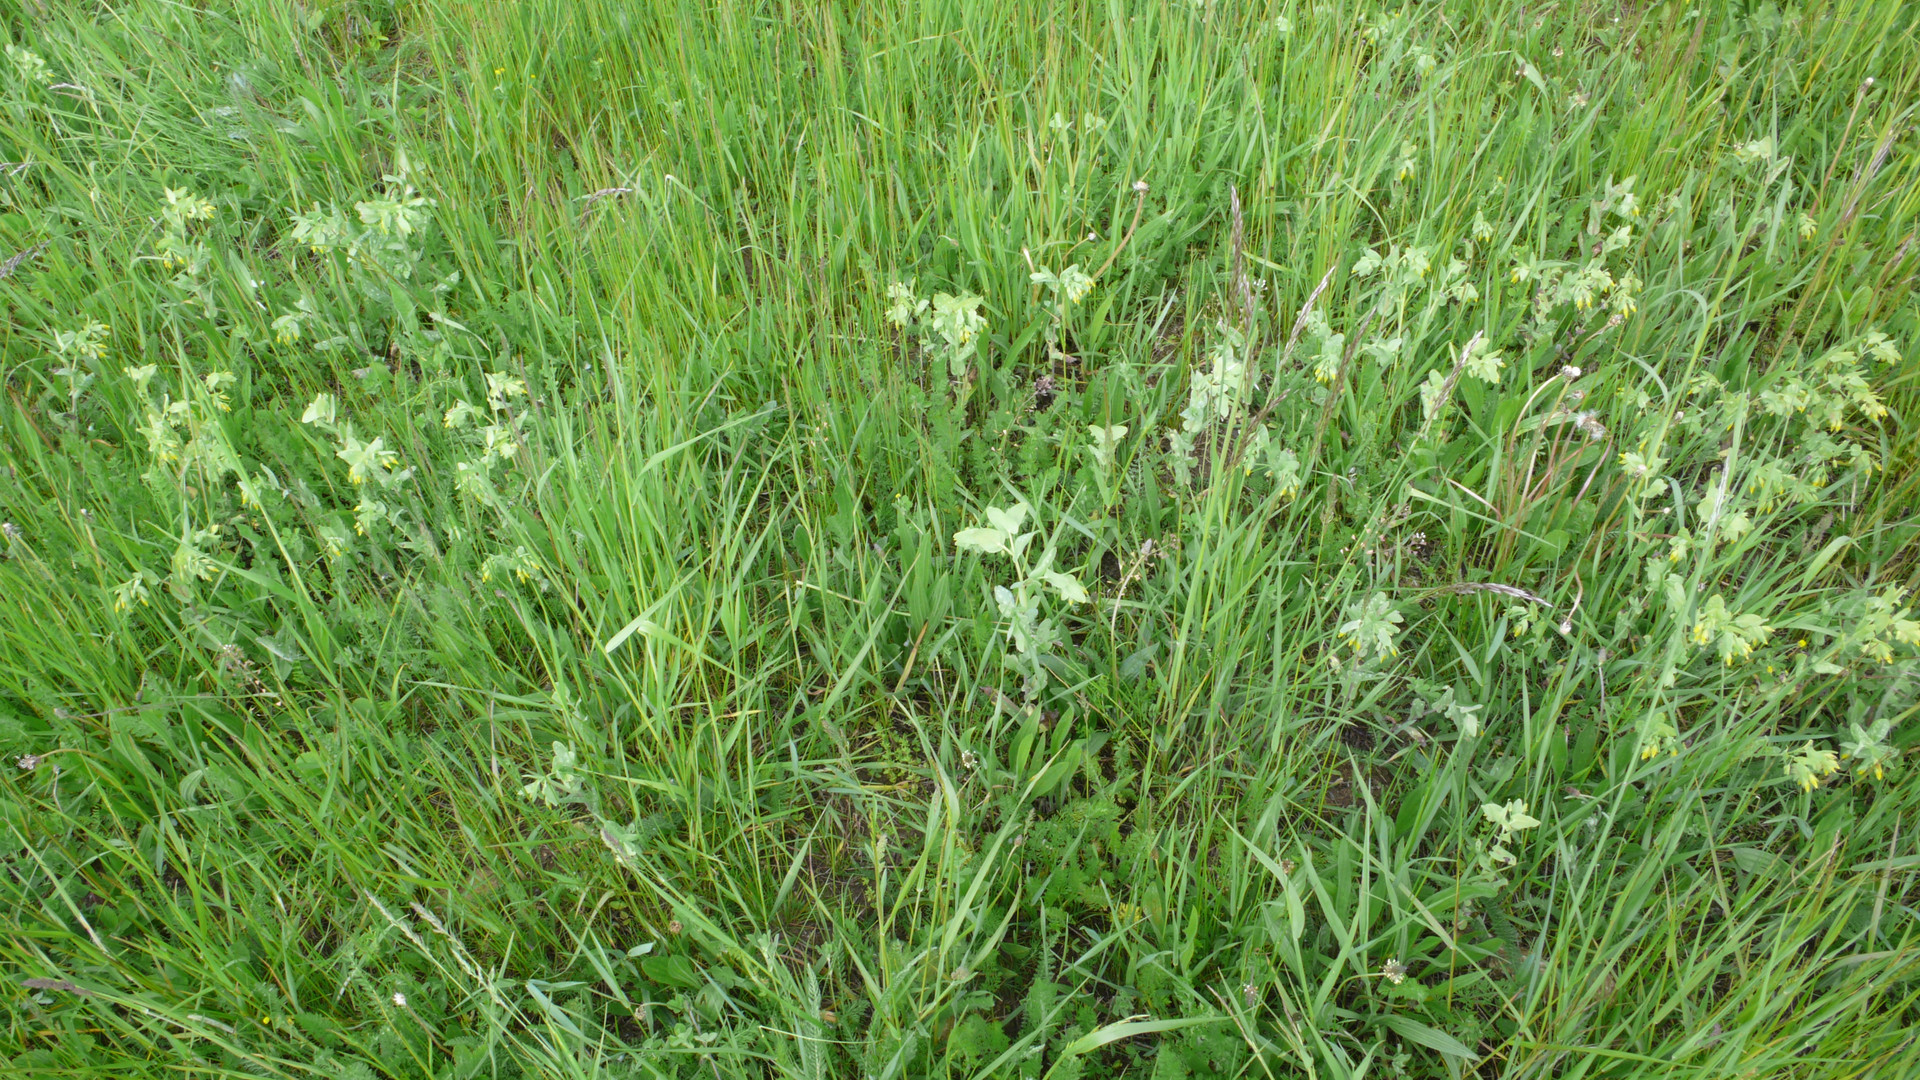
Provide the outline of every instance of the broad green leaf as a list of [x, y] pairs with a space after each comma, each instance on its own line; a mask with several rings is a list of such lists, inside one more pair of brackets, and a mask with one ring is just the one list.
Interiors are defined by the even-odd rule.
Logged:
[[1019, 533], [1029, 511], [1028, 505], [1024, 503], [1017, 503], [1010, 509], [1001, 509], [993, 506], [986, 509], [985, 514], [989, 523], [1009, 536]]
[[1470, 1059], [1475, 1056], [1472, 1050], [1455, 1037], [1437, 1029], [1404, 1016], [1389, 1014], [1379, 1017], [1382, 1025], [1404, 1038], [1449, 1056]]
[[1073, 575], [1049, 570], [1042, 575], [1045, 581], [1056, 590], [1062, 598], [1071, 603], [1084, 603], [1090, 599], [1084, 588]]
[[1766, 877], [1771, 877], [1785, 868], [1784, 862], [1777, 856], [1758, 848], [1743, 846], [1731, 848], [1729, 853], [1734, 864], [1741, 871]]
[[1008, 532], [998, 528], [973, 527], [958, 531], [954, 537], [955, 545], [963, 550], [973, 550], [985, 553], [1001, 553], [1007, 551]]
[[655, 626], [645, 614], [636, 617], [613, 635], [603, 646], [603, 652], [610, 655], [630, 637], [637, 632], [648, 636], [655, 630]]
[[1548, 90], [1540, 73], [1537, 68], [1522, 57], [1519, 61], [1519, 72], [1540, 92], [1544, 95], [1548, 95]]
[[1147, 1020], [1131, 1019], [1108, 1024], [1081, 1037], [1064, 1047], [1054, 1067], [1069, 1059], [1083, 1055], [1116, 1041], [1145, 1034], [1177, 1030], [1198, 1025], [1226, 1021], [1226, 1017], [1194, 1017], [1164, 1020]]

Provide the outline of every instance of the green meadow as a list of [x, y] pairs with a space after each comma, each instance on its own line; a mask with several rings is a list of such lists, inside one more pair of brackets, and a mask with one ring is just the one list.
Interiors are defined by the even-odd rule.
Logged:
[[1885, 1078], [1920, 1076], [1920, 439], [1920, 9], [1894, 0], [1769, 3], [924, 0], [4, 0], [0, 124], [0, 1074], [24, 1078], [1312, 1078]]

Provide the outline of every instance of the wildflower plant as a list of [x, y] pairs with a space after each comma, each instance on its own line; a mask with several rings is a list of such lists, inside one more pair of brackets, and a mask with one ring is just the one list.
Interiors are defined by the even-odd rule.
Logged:
[[1883, 715], [1864, 727], [1858, 722], [1849, 723], [1850, 739], [1840, 742], [1841, 757], [1852, 762], [1856, 775], [1865, 778], [1869, 776], [1876, 781], [1884, 779], [1886, 771], [1897, 764], [1900, 752], [1888, 741], [1893, 723]]
[[64, 359], [76, 364], [90, 364], [100, 362], [106, 355], [109, 330], [107, 326], [95, 320], [85, 318], [73, 329], [60, 331], [55, 334], [54, 343], [57, 353]]
[[486, 389], [484, 408], [474, 405], [462, 396], [442, 414], [442, 427], [453, 431], [466, 433], [463, 438], [469, 446], [479, 450], [479, 455], [456, 463], [456, 488], [465, 495], [483, 504], [498, 505], [499, 497], [495, 479], [496, 471], [517, 457], [521, 448], [522, 432], [528, 414], [517, 403], [529, 395], [525, 380], [508, 372], [496, 370], [482, 373]]
[[1337, 633], [1341, 642], [1351, 648], [1357, 661], [1397, 657], [1400, 651], [1397, 642], [1404, 619], [1385, 594], [1376, 592], [1362, 600], [1356, 600], [1347, 609], [1347, 619], [1340, 624]]
[[1119, 452], [1130, 429], [1127, 425], [1108, 425], [1094, 424], [1087, 427], [1089, 442], [1086, 450], [1093, 463], [1094, 474], [1101, 491], [1103, 505], [1112, 505], [1116, 495], [1117, 486], [1114, 474]]
[[969, 293], [951, 294], [937, 291], [929, 300], [915, 293], [915, 279], [889, 282], [886, 292], [888, 304], [887, 321], [902, 330], [916, 333], [944, 361], [949, 378], [958, 381], [965, 378], [988, 322], [980, 310], [985, 298]]
[[970, 294], [935, 293], [932, 299], [932, 315], [927, 320], [927, 327], [942, 345], [950, 377], [958, 381], [966, 376], [969, 362], [977, 350], [979, 336], [985, 330], [986, 320], [978, 311], [984, 298]]
[[1516, 836], [1540, 826], [1541, 821], [1527, 813], [1528, 804], [1521, 800], [1511, 800], [1505, 803], [1486, 803], [1481, 806], [1481, 815], [1493, 828], [1492, 836], [1478, 838], [1475, 842], [1475, 864], [1482, 879], [1497, 888], [1505, 888], [1510, 882], [1504, 874], [1517, 864], [1517, 857], [1508, 847]]
[[1462, 367], [1469, 376], [1489, 384], [1498, 385], [1506, 364], [1500, 352], [1492, 349], [1484, 336], [1478, 335], [1464, 348], [1462, 355]]
[[545, 582], [540, 561], [529, 549], [522, 545], [516, 547], [513, 552], [489, 555], [482, 563], [480, 577], [483, 583], [492, 581], [498, 576], [502, 577], [509, 576], [522, 583], [539, 582], [544, 586]]
[[1728, 665], [1751, 656], [1755, 648], [1767, 640], [1773, 631], [1759, 616], [1749, 613], [1736, 614], [1728, 608], [1723, 597], [1717, 592], [1701, 606], [1689, 634], [1690, 641], [1697, 645], [1712, 645], [1723, 663]]
[[985, 512], [986, 523], [957, 531], [953, 538], [956, 549], [1005, 558], [1016, 575], [1012, 585], [994, 585], [993, 594], [1004, 632], [1012, 648], [1007, 662], [1023, 679], [1023, 698], [1029, 706], [1037, 703], [1047, 682], [1046, 658], [1060, 643], [1060, 632], [1055, 621], [1044, 617], [1043, 600], [1049, 595], [1066, 604], [1087, 603], [1089, 593], [1073, 574], [1055, 568], [1056, 549], [1049, 543], [1034, 560], [1027, 554], [1039, 531], [1024, 528], [1031, 509], [1021, 501], [1008, 508], [988, 507]]
[[1857, 612], [1843, 638], [1842, 657], [1849, 651], [1872, 663], [1884, 665], [1894, 662], [1897, 649], [1920, 650], [1920, 620], [1913, 619], [1914, 611], [1910, 606], [1902, 606], [1908, 591], [1898, 586], [1889, 586], [1876, 593], [1859, 598], [1856, 604]]
[[[338, 403], [332, 394], [321, 393], [312, 399], [302, 414], [302, 423], [313, 426], [331, 435], [336, 441], [334, 457], [346, 465], [349, 484], [359, 493], [359, 499], [353, 510], [354, 532], [363, 537], [372, 535], [380, 524], [405, 528], [405, 505], [385, 502], [383, 493], [396, 492], [414, 476], [414, 468], [396, 469], [400, 454], [388, 446], [384, 434], [364, 439], [351, 422], [341, 422], [338, 417]], [[330, 551], [344, 546], [336, 542], [329, 545]]]
[[1058, 305], [1079, 305], [1093, 288], [1094, 280], [1077, 264], [1073, 264], [1056, 274], [1042, 266], [1030, 274], [1030, 281], [1045, 288]]
[[557, 742], [552, 743], [549, 769], [530, 777], [521, 787], [522, 797], [530, 801], [537, 801], [551, 808], [574, 804], [583, 804], [589, 801], [586, 779], [579, 769], [579, 756], [572, 744]]
[[888, 304], [887, 319], [892, 325], [904, 329], [913, 327], [929, 308], [929, 301], [915, 294], [915, 280], [910, 278], [904, 282], [896, 281], [889, 283], [886, 292]]
[[275, 318], [270, 325], [275, 341], [282, 345], [292, 345], [299, 342], [310, 326], [320, 322], [320, 314], [311, 297], [301, 296], [292, 309]]
[[160, 208], [161, 233], [154, 243], [156, 253], [164, 267], [193, 277], [204, 271], [210, 257], [207, 245], [192, 234], [201, 223], [209, 222], [215, 217], [215, 207], [211, 202], [185, 189], [164, 188], [164, 202]]
[[66, 380], [68, 401], [67, 420], [78, 427], [80, 399], [95, 379], [97, 368], [106, 355], [109, 330], [107, 326], [92, 319], [82, 319], [74, 329], [56, 331], [53, 345], [61, 363], [51, 373]]
[[155, 583], [154, 575], [142, 568], [128, 579], [113, 587], [111, 591], [112, 605], [115, 611], [127, 612], [137, 605], [143, 606], [149, 604], [151, 595], [150, 586]]
[[1303, 481], [1303, 464], [1295, 451], [1280, 444], [1268, 426], [1254, 427], [1250, 435], [1242, 457], [1244, 471], [1250, 475], [1257, 470], [1272, 482], [1274, 491], [1281, 499], [1290, 501], [1298, 497]]
[[1077, 264], [1072, 264], [1056, 274], [1043, 265], [1029, 274], [1030, 283], [1046, 289], [1052, 302], [1047, 332], [1047, 342], [1050, 358], [1064, 359], [1065, 338], [1068, 328], [1070, 310], [1083, 302], [1094, 287], [1094, 279]]
[[1663, 754], [1674, 757], [1678, 757], [1681, 746], [1680, 732], [1673, 722], [1670, 711], [1660, 708], [1656, 708], [1648, 712], [1641, 724], [1640, 737], [1640, 758], [1644, 761], [1654, 760]]
[[1811, 793], [1821, 782], [1840, 770], [1839, 756], [1833, 751], [1810, 741], [1782, 753], [1784, 771], [1787, 777], [1804, 792]]
[[[1410, 301], [1427, 282], [1432, 266], [1431, 250], [1427, 247], [1392, 244], [1384, 255], [1371, 248], [1364, 249], [1353, 265], [1352, 274], [1359, 279], [1377, 278], [1378, 283], [1377, 302], [1382, 310], [1397, 310]], [[1407, 157], [1402, 163], [1403, 176], [1413, 167], [1412, 157]], [[1411, 152], [1411, 143], [1403, 154]]]
[[418, 240], [430, 222], [434, 200], [415, 190], [409, 159], [403, 151], [398, 157], [394, 173], [384, 174], [385, 191], [354, 203], [350, 216], [333, 204], [316, 204], [294, 215], [291, 239], [316, 255], [340, 253], [353, 270], [379, 277], [410, 280], [424, 255]]
[[1479, 713], [1485, 706], [1469, 703], [1458, 685], [1449, 685], [1442, 688], [1419, 678], [1412, 682], [1415, 693], [1410, 719], [1416, 721], [1425, 715], [1432, 714], [1449, 722], [1455, 727], [1460, 737], [1468, 739], [1477, 738], [1483, 729]]
[[1299, 458], [1277, 440], [1270, 426], [1257, 426], [1242, 432], [1243, 425], [1254, 421], [1246, 415], [1258, 377], [1247, 332], [1240, 326], [1224, 321], [1218, 323], [1204, 362], [1190, 373], [1185, 407], [1179, 414], [1180, 426], [1166, 435], [1166, 464], [1184, 488], [1193, 484], [1195, 465], [1202, 454], [1220, 454], [1231, 438], [1245, 438], [1240, 461], [1249, 473], [1263, 459], [1289, 499], [1299, 489]]
[[1129, 430], [1127, 425], [1089, 425], [1088, 432], [1091, 440], [1088, 450], [1098, 469], [1103, 473], [1110, 471], [1116, 460], [1116, 454]]
[[22, 84], [45, 84], [52, 82], [52, 75], [46, 60], [30, 49], [18, 46], [10, 42], [4, 47], [11, 75]]

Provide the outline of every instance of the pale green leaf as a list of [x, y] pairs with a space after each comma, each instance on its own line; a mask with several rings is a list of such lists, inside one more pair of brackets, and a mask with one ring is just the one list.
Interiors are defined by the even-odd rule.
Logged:
[[971, 550], [987, 553], [1006, 552], [1009, 533], [1001, 529], [995, 528], [973, 527], [958, 531], [953, 538], [956, 546], [963, 550]]
[[1071, 603], [1084, 603], [1090, 599], [1084, 588], [1073, 575], [1054, 571], [1047, 571], [1042, 576], [1060, 595], [1064, 599]]
[[1009, 536], [1019, 533], [1030, 508], [1024, 503], [1016, 503], [1011, 509], [992, 507], [986, 509], [985, 514], [989, 523]]
[[636, 632], [646, 635], [651, 634], [655, 628], [646, 615], [636, 617], [613, 635], [603, 646], [603, 653], [611, 654]]

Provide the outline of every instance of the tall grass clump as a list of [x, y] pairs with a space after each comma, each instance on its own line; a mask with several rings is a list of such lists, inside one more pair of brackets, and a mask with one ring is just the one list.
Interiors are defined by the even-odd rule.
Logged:
[[1920, 304], [1920, 18], [1893, 0], [1685, 5], [1287, 2], [714, 4], [473, 0], [73, 4], [22, 0], [0, 11], [0, 747], [0, 1062], [8, 1076], [553, 1077], [1894, 1077], [1920, 1074], [1920, 800], [1909, 757], [1920, 734]]

